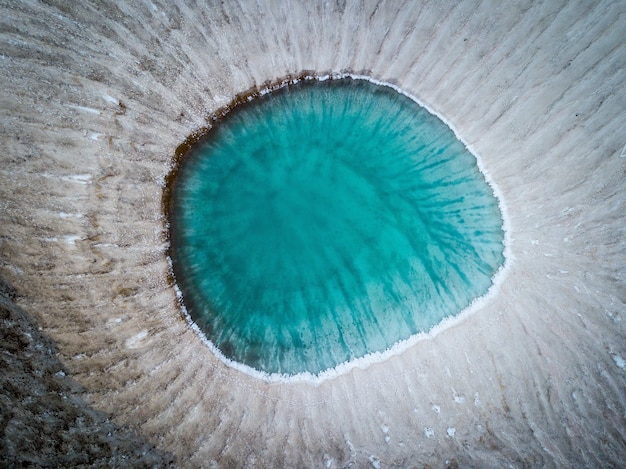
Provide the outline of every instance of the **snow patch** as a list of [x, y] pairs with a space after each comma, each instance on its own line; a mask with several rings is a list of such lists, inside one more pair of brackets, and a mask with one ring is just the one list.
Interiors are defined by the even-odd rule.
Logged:
[[374, 468], [376, 469], [380, 469], [381, 467], [380, 460], [373, 455], [369, 455], [369, 460]]
[[65, 176], [60, 179], [67, 181], [74, 182], [82, 184], [90, 184], [92, 180], [92, 176], [89, 174], [79, 174], [75, 175]]
[[626, 362], [620, 355], [613, 353], [611, 356], [613, 360], [618, 367], [618, 368], [623, 369], [626, 367]]
[[126, 346], [126, 347], [131, 349], [139, 347], [141, 342], [144, 339], [148, 336], [148, 332], [147, 330], [143, 330], [137, 334], [129, 339], [125, 342]]
[[466, 396], [457, 394], [456, 390], [453, 387], [452, 390], [454, 402], [459, 403], [464, 403], [465, 401], [465, 397]]
[[103, 95], [102, 98], [103, 98], [105, 102], [112, 104], [119, 105], [119, 100], [109, 95]]
[[386, 443], [389, 443], [391, 438], [390, 437], [388, 434], [389, 430], [389, 428], [388, 426], [383, 424], [380, 428], [385, 435], [384, 439]]
[[81, 106], [75, 105], [68, 105], [69, 108], [88, 113], [98, 115], [100, 114], [100, 111], [97, 109]]
[[68, 244], [73, 245], [78, 241], [82, 239], [81, 237], [73, 235], [67, 235], [63, 237], [64, 241]]

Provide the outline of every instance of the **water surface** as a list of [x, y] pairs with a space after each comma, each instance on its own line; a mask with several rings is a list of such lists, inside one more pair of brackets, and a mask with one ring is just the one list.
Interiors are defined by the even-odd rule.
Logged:
[[317, 373], [372, 352], [380, 352], [417, 333], [427, 331], [447, 317], [457, 314], [490, 288], [492, 277], [504, 261], [502, 219], [495, 196], [476, 165], [476, 159], [442, 121], [396, 90], [363, 80], [337, 79], [325, 81], [302, 81], [238, 106], [216, 125], [185, 157], [172, 187], [170, 213], [173, 269], [191, 318], [225, 357], [267, 373]]

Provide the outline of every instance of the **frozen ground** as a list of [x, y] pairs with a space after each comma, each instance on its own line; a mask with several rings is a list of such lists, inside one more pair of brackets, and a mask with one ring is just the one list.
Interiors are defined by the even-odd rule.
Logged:
[[[463, 467], [617, 467], [626, 457], [625, 197], [626, 49], [623, 38], [626, 2], [619, 1], [309, 2], [226, 2], [219, 4], [156, 1], [94, 2], [3, 1], [0, 7], [0, 144], [0, 274], [17, 288], [20, 304], [57, 343], [63, 365], [86, 390], [84, 397], [95, 407], [111, 412], [118, 424], [129, 424], [186, 466], [401, 467], [459, 465]], [[169, 276], [161, 204], [163, 181], [177, 146], [192, 132], [206, 125], [205, 117], [250, 87], [305, 70], [321, 73], [348, 71], [395, 84], [445, 118], [481, 159], [483, 168], [500, 190], [509, 218], [511, 268], [495, 296], [459, 323], [385, 361], [318, 383], [266, 383], [227, 367], [212, 354], [181, 316]]]

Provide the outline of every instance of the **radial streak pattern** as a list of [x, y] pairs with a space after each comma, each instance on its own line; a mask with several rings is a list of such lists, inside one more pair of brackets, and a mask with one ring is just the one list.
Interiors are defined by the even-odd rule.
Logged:
[[[525, 1], [323, 2], [63, 1], [7, 0], [0, 7], [0, 142], [0, 274], [19, 288], [20, 306], [35, 315], [46, 333], [57, 341], [63, 361], [90, 393], [88, 399], [177, 455], [180, 465], [331, 467], [376, 464], [399, 467], [426, 464], [439, 468], [454, 458], [461, 466], [608, 467], [626, 459], [625, 288], [624, 110], [626, 106], [626, 46], [623, 39], [625, 1]], [[170, 281], [161, 205], [163, 183], [177, 145], [192, 132], [207, 125], [205, 118], [251, 86], [309, 69], [319, 73], [349, 70], [399, 85], [446, 119], [476, 154], [505, 199], [511, 267], [495, 296], [458, 324], [388, 360], [320, 383], [266, 383], [224, 366], [204, 345], [179, 314], [176, 294]]]

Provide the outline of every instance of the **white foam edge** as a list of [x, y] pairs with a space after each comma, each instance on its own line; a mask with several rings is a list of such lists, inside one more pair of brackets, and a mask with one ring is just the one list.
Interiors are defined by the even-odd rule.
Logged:
[[[201, 340], [219, 360], [229, 367], [250, 376], [269, 383], [307, 383], [315, 385], [348, 373], [357, 368], [363, 370], [373, 365], [383, 363], [391, 358], [402, 354], [424, 340], [431, 340], [444, 331], [465, 321], [469, 316], [482, 309], [494, 299], [510, 272], [515, 259], [511, 251], [510, 220], [504, 198], [499, 188], [485, 168], [482, 159], [465, 141], [450, 122], [416, 97], [397, 86], [368, 76], [348, 73], [330, 73], [319, 76], [305, 76], [302, 80], [310, 80], [325, 81], [331, 79], [349, 78], [368, 81], [374, 84], [391, 88], [410, 99], [446, 124], [453, 132], [455, 136], [475, 158], [479, 170], [490, 187], [499, 207], [502, 218], [502, 229], [504, 234], [503, 251], [504, 262], [491, 279], [491, 286], [484, 295], [474, 298], [468, 306], [456, 315], [446, 317], [426, 332], [420, 332], [397, 342], [385, 350], [371, 353], [342, 363], [316, 374], [305, 372], [294, 374], [268, 373], [227, 358], [193, 320], [184, 304], [184, 296], [177, 284], [173, 269], [173, 262], [170, 256], [167, 256], [170, 272], [174, 281], [174, 288], [179, 305], [187, 322]], [[297, 83], [300, 79], [286, 81], [280, 88]], [[266, 94], [277, 89], [272, 87]], [[167, 228], [169, 231], [169, 224], [166, 219]]]

